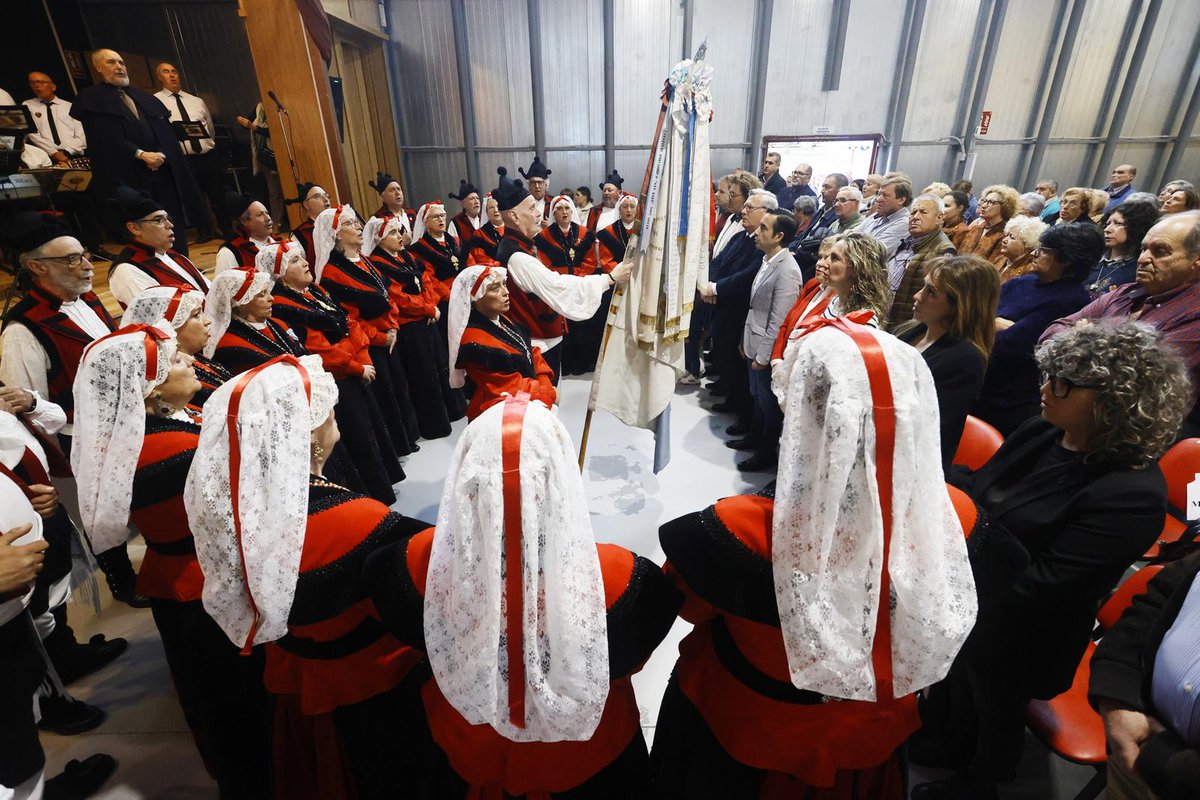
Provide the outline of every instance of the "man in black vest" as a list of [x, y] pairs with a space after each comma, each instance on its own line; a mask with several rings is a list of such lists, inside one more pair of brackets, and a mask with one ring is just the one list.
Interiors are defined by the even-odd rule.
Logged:
[[[194, 177], [185, 162], [166, 107], [155, 97], [130, 85], [127, 69], [121, 55], [107, 48], [93, 52], [92, 63], [102, 82], [80, 90], [70, 114], [82, 123], [86, 134], [94, 177], [103, 193], [111, 195], [117, 185], [124, 184], [147, 191], [168, 211], [177, 227], [182, 229], [205, 220], [207, 212]], [[175, 249], [187, 256], [187, 239], [180, 235]]]

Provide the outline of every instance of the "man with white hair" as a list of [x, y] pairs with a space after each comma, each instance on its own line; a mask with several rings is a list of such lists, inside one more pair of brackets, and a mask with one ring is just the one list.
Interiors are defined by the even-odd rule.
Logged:
[[[207, 211], [193, 175], [185, 162], [166, 107], [159, 99], [130, 85], [129, 74], [122, 56], [111, 49], [99, 49], [92, 54], [92, 65], [100, 81], [79, 91], [70, 115], [82, 123], [88, 144], [88, 153], [99, 192], [110, 194], [121, 184], [146, 191], [169, 213], [176, 227], [182, 229], [207, 220]], [[184, 255], [188, 254], [186, 236], [179, 236], [175, 248]]]
[[942, 229], [944, 206], [942, 200], [934, 194], [923, 194], [914, 199], [910, 205], [908, 223], [909, 234], [901, 242], [888, 264], [889, 284], [892, 291], [893, 301], [888, 317], [888, 330], [894, 330], [899, 324], [913, 319], [913, 305], [916, 293], [922, 288], [929, 262], [937, 256], [955, 253], [955, 248]]
[[1038, 192], [1028, 192], [1020, 195], [1018, 203], [1018, 214], [1022, 216], [1027, 216], [1035, 218], [1040, 218], [1045, 208], [1045, 199]]

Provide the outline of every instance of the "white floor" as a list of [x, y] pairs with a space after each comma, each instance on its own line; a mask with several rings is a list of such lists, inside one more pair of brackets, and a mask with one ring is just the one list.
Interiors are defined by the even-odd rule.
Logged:
[[[105, 751], [121, 762], [116, 777], [98, 797], [108, 800], [187, 800], [216, 797], [216, 791], [203, 770], [177, 704], [149, 611], [135, 611], [108, 599], [100, 618], [90, 618], [82, 609], [72, 608], [72, 623], [82, 641], [96, 631], [130, 639], [130, 650], [106, 669], [71, 687], [78, 698], [105, 707], [111, 718], [96, 731], [79, 737], [44, 736], [48, 775], [57, 774], [68, 759]], [[747, 456], [724, 447], [724, 429], [733, 419], [707, 411], [707, 394], [694, 387], [679, 387], [672, 411], [672, 462], [658, 475], [652, 474], [653, 437], [649, 432], [628, 428], [604, 412], [594, 415], [584, 476], [597, 540], [618, 543], [661, 564], [663, 557], [656, 538], [659, 524], [703, 507], [721, 497], [757, 490], [773, 476], [765, 474], [744, 476], [735, 470], [736, 460]], [[401, 496], [395, 507], [404, 514], [433, 522], [453, 446], [465, 422], [458, 422], [451, 438], [421, 444], [421, 451], [406, 459], [407, 480], [397, 487]], [[1093, 774], [1089, 768], [1063, 763], [1030, 739], [1019, 780], [1004, 792], [1003, 797], [1042, 800], [1071, 799]], [[648, 739], [652, 736], [660, 698], [687, 626], [680, 621], [634, 681]], [[578, 446], [584, 424], [590, 378], [567, 378], [562, 382], [560, 416]], [[916, 782], [934, 775], [913, 775]], [[131, 546], [135, 562], [142, 554]]]

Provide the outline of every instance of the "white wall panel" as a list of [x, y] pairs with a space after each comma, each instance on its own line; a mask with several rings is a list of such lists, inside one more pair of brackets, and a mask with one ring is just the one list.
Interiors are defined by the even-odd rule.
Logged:
[[[694, 47], [707, 38], [708, 46], [706, 58], [714, 68], [712, 87], [714, 108], [714, 117], [710, 127], [710, 141], [737, 142], [746, 140], [747, 119], [755, 86], [760, 76], [754, 74], [753, 46], [755, 30], [754, 2], [730, 2], [726, 0], [694, 0], [693, 37]], [[649, 137], [654, 132], [650, 130], [644, 136]], [[771, 85], [768, 78], [768, 94]]]
[[[843, 123], [839, 112], [843, 105], [843, 93], [822, 93], [821, 88], [831, 9], [831, 4], [823, 0], [776, 0], [774, 8], [770, 55], [767, 71], [767, 86], [762, 130], [765, 136], [812, 135], [813, 125], [833, 125], [839, 128]], [[843, 64], [843, 88], [849, 73], [862, 70], [862, 66], [849, 49]], [[851, 23], [846, 42], [853, 42], [857, 34], [853, 31], [854, 9], [862, 4], [861, 0], [852, 5]], [[887, 36], [887, 46], [894, 52], [895, 32]], [[858, 133], [841, 128], [836, 133]], [[890, 64], [885, 71], [890, 74]]]
[[534, 140], [527, 10], [525, 0], [469, 0], [464, 4], [470, 52], [477, 139], [479, 147], [500, 146], [532, 146]]
[[404, 121], [405, 145], [463, 146], [462, 117], [449, 3], [440, 0], [401, 0], [393, 3], [393, 44], [399, 74], [397, 81], [400, 99], [400, 113]]
[[[542, 35], [545, 137], [547, 146], [604, 144], [604, 77], [602, 3], [591, 0], [556, 0], [542, 6], [540, 20]], [[619, 64], [615, 75], [618, 91], [628, 91], [643, 84]], [[618, 47], [618, 62], [622, 52]]]
[[[648, 143], [653, 134], [660, 106], [657, 100], [662, 84], [679, 55], [682, 32], [682, 15], [677, 3], [666, 0], [614, 0], [616, 71], [615, 123], [617, 145]], [[580, 42], [580, 47], [591, 46], [602, 47], [602, 41], [594, 43]], [[554, 3], [548, 2], [543, 8], [552, 8]]]
[[[1047, 45], [1051, 31], [1054, 5], [1043, 0], [1009, 0], [1007, 11], [997, 48], [996, 60], [981, 110], [992, 111], [991, 124], [987, 139], [1008, 139], [1026, 137], [1030, 111], [1040, 95], [1040, 74]], [[1030, 25], [1029, 20], [1041, 18], [1042, 25]], [[973, 128], [979, 120], [971, 120], [967, 123]]]
[[1107, 81], [1114, 58], [1126, 59], [1132, 43], [1122, 48], [1120, 38], [1131, 0], [1103, 0], [1103, 2], [1090, 2], [1084, 16], [1076, 46], [1064, 86], [1058, 115], [1051, 132], [1052, 137], [1067, 137], [1090, 136], [1103, 102]]
[[[910, 101], [902, 140], [932, 140], [945, 136], [957, 126], [955, 111], [963, 86], [962, 76], [967, 75], [967, 60], [979, 4], [978, 0], [929, 0], [924, 17], [922, 34], [912, 81]], [[882, 64], [887, 51], [875, 53], [855, 41], [854, 51], [848, 48], [844, 69], [861, 69], [868, 63], [875, 65]], [[899, 155], [901, 168], [908, 170], [911, 151], [903, 147]], [[937, 158], [944, 162], [944, 149], [932, 148], [937, 151]], [[890, 77], [892, 61], [884, 71]], [[942, 162], [935, 167], [941, 170]], [[851, 51], [855, 59], [850, 60]]]

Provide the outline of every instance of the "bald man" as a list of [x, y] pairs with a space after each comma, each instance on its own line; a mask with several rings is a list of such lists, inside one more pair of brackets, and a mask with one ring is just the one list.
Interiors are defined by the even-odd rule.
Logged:
[[1105, 207], [1105, 213], [1115, 208], [1136, 191], [1133, 185], [1133, 181], [1137, 173], [1137, 167], [1131, 164], [1122, 164], [1114, 167], [1110, 174], [1110, 184], [1106, 188], [1110, 198]]
[[84, 155], [87, 147], [86, 135], [79, 121], [70, 116], [71, 103], [56, 96], [56, 85], [50, 75], [37, 71], [28, 73], [28, 82], [34, 97], [23, 102], [33, 116], [36, 132], [28, 135], [27, 141], [45, 152], [56, 163], [67, 163], [70, 159]]
[[[117, 185], [123, 184], [148, 192], [171, 215], [177, 231], [206, 222], [208, 213], [194, 178], [185, 161], [166, 106], [158, 98], [130, 85], [129, 74], [122, 56], [111, 49], [99, 49], [92, 54], [92, 65], [98, 79], [97, 84], [80, 90], [70, 114], [82, 123], [87, 138], [94, 179], [101, 192], [111, 196]], [[187, 237], [179, 234], [174, 249], [187, 255]]]
[[163, 62], [156, 68], [155, 75], [162, 89], [154, 95], [167, 107], [172, 123], [201, 123], [207, 135], [201, 138], [181, 141], [180, 146], [186, 162], [209, 204], [210, 214], [195, 224], [199, 230], [198, 241], [207, 241], [213, 238], [214, 225], [223, 195], [222, 180], [222, 166], [215, 148], [213, 119], [205, 101], [200, 97], [182, 90], [180, 71], [170, 62]]

